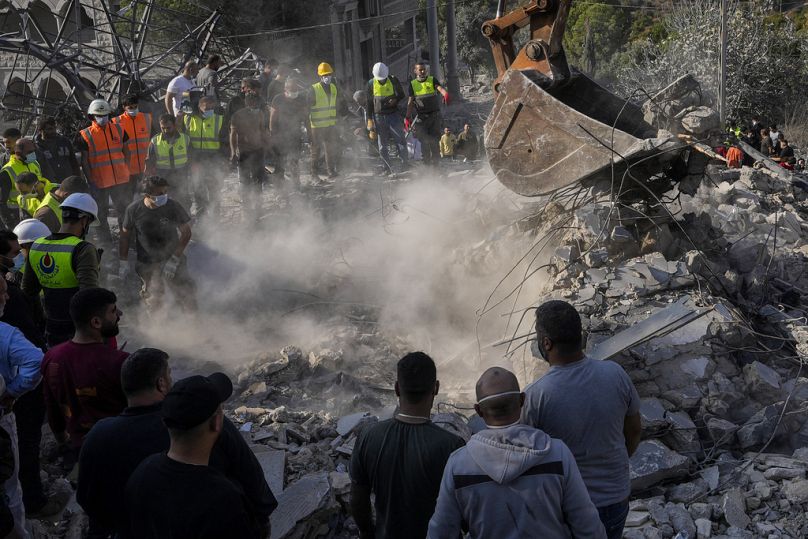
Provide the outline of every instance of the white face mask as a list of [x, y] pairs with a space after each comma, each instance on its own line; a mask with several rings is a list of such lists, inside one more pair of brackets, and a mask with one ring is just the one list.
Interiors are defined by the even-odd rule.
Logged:
[[299, 96], [299, 92], [293, 91], [287, 91], [286, 94], [287, 97], [291, 99], [295, 99]]
[[22, 252], [21, 252], [13, 259], [14, 265], [11, 271], [20, 271], [22, 268], [25, 262], [25, 258]]
[[108, 116], [95, 116], [95, 120], [98, 125], [103, 127], [107, 124], [109, 120]]
[[323, 84], [328, 85], [332, 82], [332, 76], [323, 76], [322, 79], [321, 78]]
[[169, 198], [167, 193], [162, 195], [152, 196], [151, 198], [155, 205], [155, 206], [159, 207], [163, 206], [167, 203]]
[[37, 161], [37, 157], [36, 152], [31, 152], [25, 155], [25, 162], [28, 163], [32, 163], [36, 161]]
[[205, 118], [209, 118], [213, 116], [214, 112], [214, 110], [204, 110], [206, 111], [202, 111], [202, 116]]
[[126, 112], [130, 117], [134, 117], [138, 115], [139, 110], [138, 108], [135, 108], [131, 109], [127, 109]]

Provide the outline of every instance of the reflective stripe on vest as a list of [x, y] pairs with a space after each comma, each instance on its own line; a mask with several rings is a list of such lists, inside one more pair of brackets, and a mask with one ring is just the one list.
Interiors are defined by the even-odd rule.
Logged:
[[422, 82], [415, 79], [411, 80], [411, 85], [415, 98], [416, 106], [419, 112], [431, 112], [439, 110], [439, 103], [437, 97], [437, 93], [433, 77], [429, 76], [426, 80]]
[[73, 266], [73, 254], [77, 245], [84, 241], [74, 235], [58, 240], [49, 240], [43, 237], [32, 244], [29, 254], [29, 262], [42, 288], [51, 289], [63, 289], [78, 288], [79, 284]]
[[148, 154], [148, 148], [151, 138], [152, 115], [149, 113], [140, 112], [133, 118], [125, 112], [113, 120], [116, 124], [120, 125], [128, 137], [127, 145], [130, 155], [128, 166], [130, 175], [134, 175], [142, 173], [145, 168], [145, 161]]
[[103, 128], [94, 122], [91, 126], [80, 132], [88, 147], [88, 162], [90, 169], [90, 177], [94, 185], [99, 188], [106, 188], [121, 184], [129, 183], [129, 166], [125, 161], [123, 150], [123, 128], [116, 123], [110, 122]]
[[42, 175], [38, 162], [26, 163], [21, 160], [13, 153], [8, 161], [2, 170], [7, 172], [11, 180], [11, 189], [8, 200], [5, 202], [9, 208], [18, 208], [18, 198], [21, 194], [16, 188], [15, 184], [17, 176], [25, 172], [31, 172], [35, 174], [40, 181], [47, 181]]
[[152, 138], [152, 142], [155, 146], [156, 158], [156, 167], [160, 170], [173, 170], [185, 167], [188, 162], [188, 153], [189, 139], [188, 135], [179, 132], [174, 142], [172, 143], [165, 139], [162, 133]]
[[209, 118], [204, 118], [195, 114], [185, 117], [186, 134], [189, 136], [192, 148], [207, 152], [218, 151], [221, 146], [219, 136], [223, 119], [222, 115], [216, 114]]
[[315, 100], [314, 106], [310, 110], [310, 117], [311, 127], [316, 128], [322, 128], [336, 125], [337, 121], [337, 109], [336, 105], [337, 101], [337, 86], [333, 83], [330, 84], [330, 96], [326, 95], [325, 90], [322, 83], [317, 82], [312, 87], [314, 92]]
[[62, 212], [59, 201], [54, 197], [51, 191], [46, 194], [42, 201], [41, 206], [48, 206], [53, 212], [57, 218], [60, 225], [63, 223]]

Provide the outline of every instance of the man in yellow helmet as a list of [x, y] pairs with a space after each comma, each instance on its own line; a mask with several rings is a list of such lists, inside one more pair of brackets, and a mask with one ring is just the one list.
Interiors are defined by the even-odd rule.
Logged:
[[310, 119], [311, 151], [311, 174], [313, 182], [318, 180], [317, 166], [322, 151], [325, 157], [325, 161], [328, 177], [333, 178], [337, 176], [336, 166], [338, 158], [338, 116], [344, 117], [347, 113], [347, 106], [343, 96], [334, 79], [334, 71], [330, 64], [324, 62], [319, 65], [317, 72], [320, 80], [312, 86], [309, 103], [310, 107], [309, 115]]

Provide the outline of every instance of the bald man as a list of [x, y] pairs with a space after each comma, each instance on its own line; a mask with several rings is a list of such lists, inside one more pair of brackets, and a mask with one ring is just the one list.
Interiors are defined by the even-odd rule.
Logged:
[[497, 366], [484, 371], [476, 386], [477, 403], [474, 408], [488, 427], [471, 437], [466, 446], [454, 452], [446, 464], [435, 511], [429, 524], [429, 539], [457, 539], [466, 524], [470, 537], [494, 537], [498, 539], [514, 539], [527, 537], [578, 538], [605, 539], [606, 533], [597, 511], [588, 494], [572, 454], [565, 444], [539, 430], [519, 423], [521, 411], [525, 398], [513, 373]]
[[176, 117], [179, 125], [182, 125], [182, 120], [183, 113], [181, 109], [184, 97], [183, 94], [187, 93], [194, 89], [197, 89], [195, 78], [198, 72], [198, 65], [196, 61], [190, 60], [184, 64], [182, 72], [177, 76], [171, 80], [167, 88], [164, 102], [167, 113]]

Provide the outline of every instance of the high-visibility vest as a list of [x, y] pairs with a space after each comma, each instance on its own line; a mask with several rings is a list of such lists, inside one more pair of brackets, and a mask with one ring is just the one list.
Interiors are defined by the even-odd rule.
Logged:
[[196, 114], [185, 116], [184, 122], [186, 129], [186, 134], [189, 136], [192, 148], [204, 152], [214, 152], [219, 150], [221, 146], [221, 142], [219, 136], [221, 130], [223, 119], [223, 115], [215, 114], [209, 118], [205, 118]]
[[381, 113], [383, 109], [385, 109], [384, 103], [385, 99], [395, 95], [395, 87], [390, 77], [389, 76], [383, 85], [378, 80], [374, 79], [373, 80], [372, 88], [374, 101], [374, 109], [377, 114]]
[[330, 84], [330, 96], [326, 95], [325, 90], [322, 83], [318, 82], [312, 86], [315, 97], [315, 101], [314, 105], [310, 110], [310, 120], [312, 128], [321, 128], [334, 126], [337, 122], [337, 86], [333, 83]]
[[79, 285], [78, 279], [73, 267], [73, 254], [77, 245], [82, 242], [81, 238], [74, 236], [69, 236], [63, 239], [53, 240], [42, 238], [36, 240], [31, 246], [29, 254], [29, 262], [42, 288], [46, 290], [46, 296], [48, 289], [78, 289]]
[[426, 80], [422, 82], [415, 79], [411, 80], [411, 85], [415, 98], [416, 107], [419, 113], [427, 113], [439, 110], [439, 101], [437, 95], [437, 91], [433, 77], [429, 76]]
[[156, 169], [167, 171], [181, 169], [187, 166], [188, 162], [188, 149], [190, 145], [190, 140], [187, 134], [182, 133], [178, 133], [176, 139], [172, 142], [168, 141], [161, 133], [152, 138], [156, 153]]
[[15, 184], [17, 176], [25, 172], [30, 172], [35, 174], [40, 181], [47, 182], [47, 180], [42, 176], [41, 169], [38, 162], [27, 163], [18, 158], [15, 154], [11, 154], [8, 162], [1, 169], [7, 172], [11, 180], [11, 189], [8, 200], [6, 202], [8, 207], [15, 208], [18, 206], [18, 200], [20, 193], [16, 188]]
[[63, 223], [62, 211], [60, 206], [61, 202], [53, 195], [53, 191], [51, 191], [46, 193], [40, 204], [39, 208], [37, 210], [43, 206], [49, 207], [53, 212], [57, 218], [60, 225]]
[[139, 112], [134, 118], [125, 112], [112, 120], [122, 127], [128, 137], [127, 146], [130, 153], [128, 166], [130, 175], [136, 175], [142, 173], [145, 168], [145, 161], [148, 154], [148, 148], [151, 137], [152, 115], [149, 113]]
[[94, 122], [90, 126], [80, 132], [88, 147], [88, 162], [90, 169], [90, 179], [96, 187], [102, 189], [128, 183], [130, 174], [123, 151], [123, 143], [124, 129], [119, 125], [112, 122], [103, 127]]
[[[40, 200], [35, 190], [26, 195], [19, 194], [17, 198], [17, 205], [28, 213], [32, 217], [44, 202], [44, 196]], [[44, 188], [45, 196], [47, 196], [59, 186], [45, 179], [39, 181], [44, 184]]]

